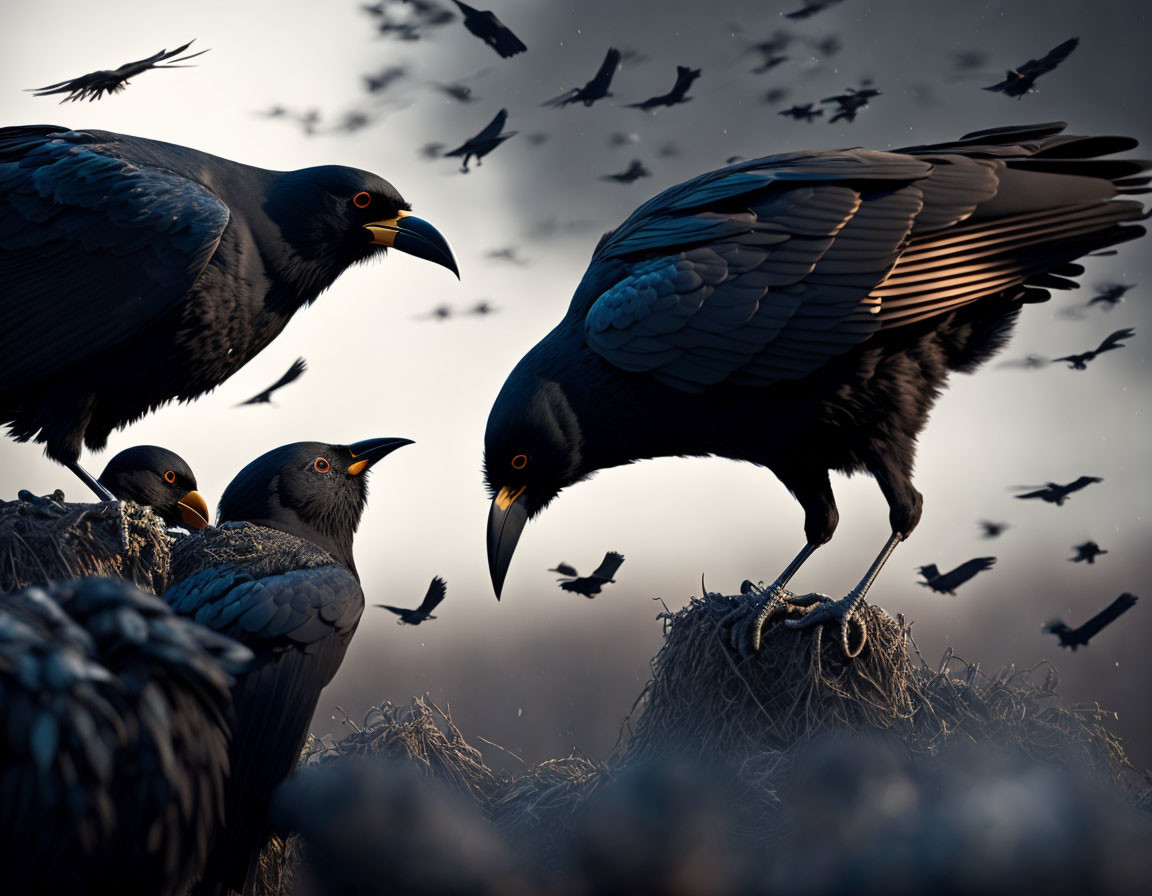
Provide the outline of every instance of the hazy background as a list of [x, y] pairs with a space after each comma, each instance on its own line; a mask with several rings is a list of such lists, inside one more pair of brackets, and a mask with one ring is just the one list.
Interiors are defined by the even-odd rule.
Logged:
[[[701, 587], [732, 593], [743, 578], [772, 579], [803, 544], [801, 510], [768, 471], [727, 461], [669, 459], [606, 471], [569, 491], [525, 531], [499, 605], [493, 598], [483, 548], [488, 504], [479, 472], [486, 415], [503, 379], [521, 355], [561, 317], [599, 236], [658, 190], [739, 156], [862, 145], [878, 149], [945, 139], [999, 125], [1066, 119], [1075, 133], [1127, 133], [1152, 146], [1148, 16], [1129, 0], [846, 2], [802, 23], [778, 17], [801, 3], [490, 0], [530, 51], [504, 61], [455, 22], [414, 43], [384, 39], [355, 3], [107, 1], [93, 5], [48, 1], [6, 6], [0, 16], [0, 125], [49, 123], [151, 136], [276, 170], [339, 162], [381, 173], [450, 240], [464, 279], [401, 254], [351, 271], [238, 375], [191, 406], [172, 406], [113, 437], [107, 452], [85, 461], [97, 474], [112, 453], [136, 443], [164, 444], [188, 459], [211, 506], [245, 462], [286, 441], [405, 436], [418, 442], [377, 467], [356, 554], [369, 602], [417, 603], [434, 573], [448, 579], [448, 597], [435, 622], [409, 630], [370, 605], [341, 672], [322, 700], [314, 731], [337, 730], [336, 703], [358, 720], [369, 704], [430, 691], [464, 728], [537, 761], [577, 747], [596, 758], [611, 746], [660, 646], [659, 597], [675, 610]], [[1152, 764], [1152, 721], [1148, 717], [1150, 484], [1149, 240], [1088, 262], [1084, 289], [1027, 309], [1004, 359], [1085, 351], [1115, 328], [1136, 327], [1129, 348], [1103, 356], [1084, 372], [987, 368], [954, 380], [921, 440], [916, 483], [926, 499], [923, 523], [885, 569], [870, 596], [892, 611], [906, 613], [925, 656], [934, 663], [947, 645], [987, 669], [1057, 660], [1065, 698], [1114, 708], [1138, 764]], [[871, 479], [834, 480], [842, 520], [837, 536], [794, 579], [795, 588], [841, 594], [854, 584], [887, 535], [887, 507]], [[175, 47], [196, 37], [197, 68], [144, 74], [116, 97], [63, 107], [20, 91]], [[0, 438], [0, 498], [62, 487], [73, 501], [89, 496], [35, 447]], [[1077, 625], [1126, 589], [1146, 600], [1075, 656], [1061, 651], [1040, 625], [1056, 614]], [[453, 160], [425, 161], [417, 150], [433, 140], [453, 147], [483, 127], [502, 106], [518, 134], [466, 176]], [[1072, 57], [1020, 102], [979, 88], [1075, 34], [1083, 41]], [[863, 77], [883, 92], [853, 123], [793, 122], [775, 112], [858, 85]], [[612, 101], [551, 111], [539, 103], [591, 78], [610, 45], [639, 52], [615, 76]], [[563, 559], [587, 573], [610, 548], [628, 556], [616, 583], [593, 601], [559, 591], [547, 569]], [[788, 47], [789, 62], [758, 76], [746, 48], [783, 26], [806, 38], [841, 37], [843, 50], [826, 59], [804, 41]], [[934, 561], [944, 570], [981, 554], [998, 556], [998, 565], [949, 598], [917, 585], [914, 567]], [[1083, 473], [1106, 478], [1061, 507], [1014, 500], [1008, 485], [1072, 480]], [[669, 90], [678, 63], [704, 69], [687, 104], [650, 115], [623, 106]], [[1077, 321], [1061, 315], [1104, 281], [1144, 284], [1111, 314], [1094, 308]], [[268, 407], [232, 407], [269, 384], [302, 354], [310, 371]], [[416, 319], [441, 303], [463, 308], [489, 298], [500, 313], [438, 322]], [[361, 78], [393, 64], [409, 69], [377, 102], [366, 97]], [[626, 187], [597, 179], [634, 159], [640, 157], [655, 175]], [[289, 119], [257, 114], [275, 105], [321, 113], [314, 137]], [[1071, 546], [1092, 537], [1110, 552], [1093, 566], [1065, 562]], [[461, 106], [429, 85], [467, 77], [480, 101]], [[329, 132], [345, 114], [361, 108], [379, 117], [354, 135]], [[952, 54], [972, 49], [988, 54], [974, 76], [956, 77]], [[1008, 520], [1013, 527], [996, 542], [979, 538], [978, 519]], [[487, 259], [486, 252], [516, 245], [524, 267]], [[772, 87], [791, 91], [774, 106], [761, 101]], [[613, 149], [613, 132], [633, 134], [638, 142]], [[573, 225], [541, 239], [540, 222]], [[658, 154], [670, 140], [680, 155]]]

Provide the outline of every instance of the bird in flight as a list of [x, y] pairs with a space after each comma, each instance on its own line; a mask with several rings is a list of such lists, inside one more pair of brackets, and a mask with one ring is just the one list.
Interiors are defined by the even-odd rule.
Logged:
[[879, 90], [868, 87], [858, 88], [848, 88], [845, 93], [822, 99], [821, 103], [836, 103], [838, 108], [829, 120], [829, 124], [842, 120], [854, 122], [859, 111], [868, 106], [870, 98], [881, 95]]
[[1110, 552], [1103, 549], [1093, 540], [1090, 540], [1072, 547], [1076, 554], [1069, 558], [1069, 562], [1085, 562], [1092, 566], [1095, 562], [1096, 557]]
[[526, 46], [492, 11], [482, 11], [456, 0], [452, 0], [464, 16], [463, 24], [469, 32], [483, 41], [503, 58], [508, 58], [527, 50]]
[[508, 114], [506, 109], [501, 109], [490, 123], [480, 132], [466, 141], [454, 150], [442, 154], [448, 157], [462, 157], [461, 171], [465, 173], [469, 171], [468, 164], [471, 158], [476, 157], [478, 167], [481, 163], [481, 159], [518, 132], [513, 132], [502, 133]]
[[1115, 599], [1110, 605], [1074, 630], [1061, 620], [1057, 618], [1046, 624], [1043, 630], [1048, 633], [1055, 634], [1059, 639], [1061, 647], [1067, 647], [1075, 651], [1078, 647], [1087, 646], [1089, 640], [1135, 605], [1139, 599], [1135, 595], [1125, 592]]
[[1054, 48], [1038, 60], [1031, 59], [1017, 69], [1007, 71], [1005, 79], [993, 85], [982, 88], [987, 91], [999, 92], [1018, 99], [1025, 95], [1036, 91], [1035, 82], [1040, 76], [1056, 69], [1078, 46], [1079, 38], [1073, 37]]
[[986, 539], [993, 539], [998, 537], [1010, 527], [1008, 523], [985, 520], [981, 520], [979, 524], [982, 530], [982, 536]]
[[612, 174], [604, 175], [599, 179], [625, 184], [630, 184], [643, 177], [651, 177], [651, 172], [639, 159], [634, 159], [625, 171]]
[[686, 95], [692, 84], [701, 75], [701, 70], [678, 65], [676, 82], [673, 87], [668, 93], [652, 97], [639, 103], [629, 104], [628, 108], [636, 108], [648, 111], [661, 106], [670, 106], [688, 102], [692, 99]]
[[1078, 370], [1086, 370], [1088, 363], [1095, 359], [1100, 354], [1125, 347], [1123, 340], [1130, 338], [1134, 335], [1134, 329], [1126, 328], [1110, 333], [1095, 349], [1076, 354], [1055, 358], [1053, 362], [1063, 361], [1068, 363], [1069, 369]]
[[588, 108], [599, 100], [613, 95], [607, 90], [620, 63], [621, 55], [620, 51], [610, 47], [596, 75], [582, 87], [572, 89], [561, 95], [542, 104], [547, 107], [559, 108], [573, 103], [581, 102]]
[[778, 112], [779, 115], [792, 118], [798, 121], [802, 120], [810, 122], [824, 114], [824, 109], [814, 109], [814, 103], [808, 103], [806, 104], [796, 104], [787, 109]]
[[803, 20], [812, 17], [825, 10], [844, 1], [842, 0], [807, 0], [804, 6], [797, 10], [780, 14], [792, 20]]
[[1087, 303], [1088, 307], [1099, 304], [1104, 306], [1106, 311], [1110, 311], [1123, 301], [1123, 297], [1132, 289], [1135, 288], [1136, 284], [1103, 284], [1097, 288], [1097, 293]]
[[161, 70], [188, 67], [195, 67], [177, 64], [199, 56], [209, 51], [204, 50], [175, 59], [195, 41], [191, 41], [171, 51], [163, 50], [147, 58], [127, 63], [114, 70], [102, 70], [44, 87], [28, 90], [36, 96], [67, 94], [60, 102], [87, 100], [91, 102], [105, 95], [120, 92], [127, 86], [129, 79], [150, 69]]
[[996, 557], [982, 557], [972, 559], [961, 564], [947, 573], [940, 573], [935, 564], [929, 564], [918, 568], [918, 572], [922, 575], [925, 581], [918, 583], [938, 593], [955, 595], [955, 589], [969, 581], [979, 573], [991, 569], [996, 561]]
[[788, 607], [785, 585], [810, 555], [831, 539], [839, 520], [828, 471], [868, 471], [888, 502], [890, 535], [858, 584], [841, 599], [814, 602], [793, 627], [830, 622], [847, 654], [849, 629], [860, 631], [860, 610], [866, 593], [888, 557], [919, 522], [923, 501], [912, 480], [916, 440], [951, 371], [973, 371], [1003, 347], [1023, 307], [1066, 282], [1048, 275], [1087, 253], [1141, 236], [1143, 207], [1114, 182], [1144, 169], [1144, 162], [1099, 158], [1133, 148], [1131, 138], [1062, 137], [1063, 123], [975, 131], [954, 142], [877, 152], [861, 149], [768, 156], [700, 175], [650, 199], [600, 242], [561, 322], [528, 351], [507, 378], [488, 416], [483, 467], [491, 501], [487, 540], [490, 576], [499, 596], [523, 527], [563, 490], [603, 469], [654, 457], [715, 455], [767, 466], [804, 508], [806, 545], [768, 589], [741, 602], [726, 624], [736, 650], [755, 653], [765, 621]]
[[579, 578], [577, 571], [568, 564], [562, 563], [556, 568], [548, 571], [556, 572], [566, 578], [559, 583], [562, 590], [580, 594], [590, 599], [594, 597], [601, 592], [603, 586], [615, 582], [614, 576], [624, 561], [624, 556], [616, 552], [607, 552], [598, 568], [588, 576]]
[[1103, 482], [1103, 478], [1091, 476], [1081, 476], [1074, 481], [1066, 484], [1058, 484], [1050, 482], [1043, 486], [1038, 487], [1030, 486], [1019, 486], [1015, 488], [1030, 489], [1027, 493], [1014, 496], [1019, 499], [1036, 499], [1062, 506], [1071, 494], [1084, 488], [1091, 484]]
[[285, 386], [297, 380], [307, 369], [306, 361], [302, 358], [298, 358], [278, 380], [266, 389], [241, 403], [237, 406], [271, 403], [273, 393]]
[[202, 529], [210, 525], [210, 511], [205, 500], [199, 493], [195, 475], [185, 460], [173, 452], [158, 446], [143, 445], [132, 447], [120, 452], [110, 460], [97, 481], [118, 499], [131, 501], [150, 508], [170, 527], [182, 527], [194, 530]]
[[375, 605], [398, 615], [398, 624], [418, 625], [428, 620], [438, 618], [431, 614], [444, 599], [446, 594], [446, 583], [440, 577], [433, 577], [422, 603], [415, 609], [411, 609], [382, 604]]

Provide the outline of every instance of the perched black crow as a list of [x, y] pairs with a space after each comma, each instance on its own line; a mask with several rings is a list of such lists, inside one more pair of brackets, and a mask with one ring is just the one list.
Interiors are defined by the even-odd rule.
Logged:
[[1074, 651], [1081, 646], [1087, 646], [1089, 640], [1137, 603], [1138, 597], [1126, 591], [1118, 597], [1106, 608], [1074, 630], [1060, 619], [1055, 619], [1044, 626], [1044, 631], [1058, 636], [1061, 647], [1069, 647]]
[[861, 582], [843, 600], [821, 602], [798, 625], [835, 620], [846, 648], [847, 630], [882, 563], [919, 522], [922, 498], [911, 482], [916, 438], [951, 371], [973, 371], [1004, 345], [1024, 304], [1047, 296], [1035, 279], [1055, 288], [1068, 281], [1043, 276], [1088, 252], [1142, 235], [1142, 206], [1112, 181], [1144, 168], [1144, 162], [1101, 158], [1136, 145], [1132, 139], [1061, 137], [1062, 123], [980, 131], [952, 143], [884, 152], [861, 150], [797, 153], [746, 162], [688, 180], [646, 202], [600, 243], [562, 321], [515, 366], [491, 410], [485, 436], [485, 477], [492, 499], [488, 529], [488, 554], [492, 583], [499, 596], [520, 532], [560, 491], [602, 469], [653, 457], [715, 455], [767, 465], [804, 508], [807, 545], [765, 594], [754, 598], [733, 638], [755, 651], [763, 621], [783, 607], [784, 586], [808, 556], [832, 537], [838, 518], [828, 471], [870, 472], [889, 504], [892, 535]]
[[639, 103], [629, 104], [628, 108], [637, 108], [648, 111], [661, 106], [671, 106], [687, 102], [692, 99], [686, 95], [692, 84], [701, 75], [701, 70], [678, 65], [676, 82], [671, 90], [665, 94], [651, 97]]
[[251, 658], [250, 652], [231, 640], [174, 615], [162, 601], [124, 582], [91, 577], [0, 596], [0, 806], [0, 854], [6, 892], [16, 894], [123, 894], [127, 896], [183, 896], [202, 871], [212, 834], [223, 817], [223, 786], [229, 772], [228, 743], [232, 717], [229, 687]]
[[1054, 358], [1053, 362], [1063, 361], [1068, 363], [1069, 369], [1080, 370], [1086, 370], [1088, 363], [1096, 358], [1100, 354], [1125, 347], [1123, 340], [1130, 338], [1134, 335], [1134, 330], [1130, 328], [1123, 328], [1108, 335], [1095, 349], [1072, 355]]
[[1050, 482], [1041, 487], [1021, 486], [1016, 488], [1034, 489], [1024, 494], [1016, 495], [1017, 499], [1039, 499], [1047, 503], [1051, 503], [1062, 506], [1071, 494], [1084, 488], [1091, 484], [1104, 482], [1102, 478], [1091, 476], [1082, 476], [1072, 482], [1064, 485]]
[[302, 358], [298, 358], [282, 376], [273, 384], [266, 389], [243, 402], [239, 406], [267, 403], [271, 403], [273, 393], [285, 386], [297, 380], [307, 369], [306, 361]]
[[600, 179], [619, 183], [630, 184], [643, 177], [651, 177], [651, 171], [646, 168], [640, 160], [634, 159], [625, 171], [613, 174], [603, 175]]
[[996, 561], [996, 557], [982, 557], [966, 561], [951, 571], [941, 574], [935, 564], [931, 564], [919, 567], [918, 571], [926, 580], [918, 583], [938, 593], [955, 595], [955, 589], [959, 587], [975, 577], [978, 573], [991, 569]]
[[561, 562], [556, 568], [552, 568], [547, 571], [554, 572], [566, 577], [577, 577], [578, 573], [576, 569], [567, 563]]
[[610, 47], [596, 75], [582, 87], [572, 89], [561, 95], [542, 104], [548, 107], [559, 108], [575, 102], [581, 102], [587, 107], [592, 106], [596, 101], [612, 95], [608, 90], [616, 70], [620, 63], [621, 57], [620, 51]]
[[[35, 96], [67, 94], [60, 102], [85, 100], [92, 101], [99, 99], [104, 95], [120, 92], [126, 87], [129, 79], [148, 70], [165, 70], [174, 68], [191, 67], [176, 64], [209, 52], [204, 50], [175, 59], [195, 41], [191, 41], [171, 51], [163, 50], [147, 58], [125, 64], [114, 70], [103, 70], [40, 88], [31, 89]], [[170, 59], [167, 64], [161, 64]]]
[[[615, 552], [607, 552], [598, 568], [591, 575], [584, 577], [578, 577], [565, 581], [561, 581], [560, 586], [563, 590], [580, 594], [590, 599], [600, 593], [603, 585], [615, 582], [614, 576], [626, 558], [622, 554]], [[560, 564], [554, 571], [566, 576], [577, 576], [576, 570], [566, 564]]]
[[390, 247], [458, 271], [447, 242], [430, 224], [410, 214], [409, 205], [390, 183], [371, 173], [333, 165], [279, 173], [246, 166], [180, 146], [100, 131], [74, 131], [54, 126], [0, 127], [0, 421], [18, 441], [43, 441], [48, 455], [73, 470], [105, 501], [111, 496], [78, 464], [82, 443], [98, 451], [110, 433], [173, 399], [190, 400], [218, 386], [267, 346], [298, 310], [316, 299], [345, 269]]
[[845, 93], [822, 99], [821, 103], [836, 103], [838, 108], [829, 120], [829, 124], [842, 120], [854, 122], [859, 111], [868, 106], [868, 102], [871, 98], [881, 95], [880, 91], [873, 88], [866, 87], [861, 89], [848, 88]]
[[218, 528], [209, 528], [177, 542], [172, 555], [171, 586], [163, 599], [178, 613], [241, 642], [255, 653], [252, 669], [240, 677], [234, 689], [235, 724], [230, 753], [233, 773], [226, 790], [224, 827], [211, 854], [200, 893], [218, 893], [225, 887], [243, 891], [267, 834], [266, 812], [273, 789], [295, 769], [321, 692], [338, 671], [365, 605], [353, 557], [353, 539], [367, 499], [367, 471], [378, 461], [410, 440], [378, 437], [346, 446], [304, 441], [276, 448], [247, 465], [230, 483], [219, 502]]
[[1071, 547], [1076, 552], [1075, 555], [1069, 558], [1069, 562], [1085, 562], [1093, 566], [1097, 556], [1109, 553], [1108, 551], [1103, 549], [1093, 540], [1088, 541]]
[[1123, 284], [1105, 284], [1098, 287], [1097, 292], [1086, 304], [1090, 307], [1097, 304], [1102, 304], [1106, 311], [1110, 311], [1120, 303], [1127, 292], [1134, 288], [1136, 284], [1129, 285]]
[[376, 606], [390, 611], [398, 616], [398, 624], [418, 625], [427, 620], [436, 618], [432, 613], [444, 599], [446, 594], [446, 585], [443, 579], [434, 576], [422, 602], [416, 610], [378, 603]]
[[1004, 522], [1000, 522], [985, 520], [981, 520], [979, 524], [982, 530], [982, 536], [986, 539], [993, 539], [998, 537], [1011, 526]]
[[159, 446], [141, 445], [123, 450], [110, 460], [97, 481], [118, 499], [131, 501], [151, 508], [168, 526], [202, 529], [210, 525], [210, 511], [204, 499], [197, 491], [196, 477], [187, 463], [177, 454]]
[[1012, 97], [1020, 98], [1024, 95], [1035, 92], [1035, 81], [1042, 75], [1052, 71], [1060, 65], [1078, 46], [1079, 38], [1073, 37], [1051, 50], [1039, 60], [1032, 59], [1015, 70], [1008, 70], [1004, 80], [983, 89], [988, 91], [1001, 92]]
[[469, 32], [482, 40], [503, 58], [508, 58], [525, 51], [527, 47], [493, 12], [478, 10], [458, 0], [452, 0], [464, 16], [463, 23]]
[[469, 171], [468, 164], [470, 159], [475, 156], [479, 167], [482, 158], [499, 146], [503, 142], [518, 132], [501, 133], [506, 123], [508, 114], [506, 109], [501, 109], [490, 123], [480, 132], [452, 151], [442, 153], [447, 157], [463, 157], [461, 171], [465, 173]]
[[824, 115], [824, 109], [814, 109], [814, 103], [807, 103], [805, 104], [796, 104], [787, 109], [780, 111], [779, 115], [792, 118], [797, 121], [801, 120], [812, 122], [815, 118]]
[[801, 20], [809, 18], [833, 6], [843, 2], [843, 0], [806, 0], [805, 5], [800, 9], [790, 12], [780, 14], [785, 17], [794, 20]]

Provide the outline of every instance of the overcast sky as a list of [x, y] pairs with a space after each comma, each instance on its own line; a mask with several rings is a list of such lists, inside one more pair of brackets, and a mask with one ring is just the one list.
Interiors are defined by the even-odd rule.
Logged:
[[[723, 460], [662, 460], [611, 470], [566, 492], [524, 533], [500, 603], [493, 598], [483, 548], [488, 505], [480, 474], [484, 424], [491, 404], [514, 362], [561, 318], [598, 238], [652, 194], [730, 158], [859, 145], [880, 149], [945, 139], [999, 125], [1066, 119], [1075, 133], [1128, 133], [1151, 145], [1148, 15], [1126, 0], [958, 3], [953, 0], [848, 1], [800, 24], [778, 17], [800, 1], [727, 3], [492, 0], [496, 11], [528, 45], [529, 52], [504, 61], [455, 22], [412, 44], [379, 38], [356, 3], [107, 1], [94, 5], [47, 1], [4, 8], [0, 33], [0, 123], [99, 128], [175, 142], [274, 170], [337, 162], [380, 173], [450, 240], [461, 267], [460, 284], [444, 269], [399, 254], [349, 272], [263, 353], [219, 389], [188, 406], [172, 406], [113, 436], [107, 452], [84, 460], [96, 473], [117, 450], [139, 443], [162, 444], [186, 457], [212, 507], [234, 473], [262, 452], [289, 441], [405, 436], [417, 442], [377, 466], [356, 552], [369, 603], [417, 603], [436, 573], [448, 579], [448, 597], [435, 623], [408, 630], [369, 606], [341, 673], [321, 702], [320, 731], [337, 702], [358, 718], [370, 702], [433, 691], [465, 728], [541, 760], [576, 745], [595, 756], [608, 748], [643, 682], [660, 637], [657, 597], [676, 609], [701, 587], [732, 593], [743, 578], [771, 580], [803, 544], [801, 510], [768, 471]], [[1152, 243], [1145, 239], [1087, 263], [1084, 289], [1026, 309], [1003, 359], [1083, 351], [1120, 326], [1137, 328], [1129, 348], [1103, 356], [1085, 372], [986, 368], [953, 381], [921, 439], [916, 481], [926, 500], [923, 522], [878, 579], [872, 598], [915, 621], [914, 634], [931, 662], [948, 646], [987, 668], [1056, 659], [1066, 696], [1114, 708], [1140, 762], [1152, 765], [1152, 727], [1146, 709], [1152, 608], [1149, 509], [1152, 388], [1148, 291]], [[793, 582], [797, 589], [841, 594], [854, 584], [887, 535], [887, 507], [871, 479], [836, 477], [841, 528]], [[59, 105], [21, 90], [116, 65], [192, 39], [207, 52], [194, 68], [143, 74], [124, 93], [93, 103]], [[0, 440], [0, 498], [62, 487], [71, 500], [88, 499], [72, 477], [43, 458], [39, 446]], [[1076, 625], [1126, 589], [1146, 600], [1084, 651], [1063, 655], [1040, 625], [1056, 614]], [[782, 106], [824, 98], [869, 77], [882, 92], [853, 124], [795, 123], [775, 113]], [[431, 141], [454, 147], [505, 107], [516, 135], [467, 176], [451, 160], [427, 161], [418, 150]], [[1083, 42], [1071, 58], [1020, 101], [979, 89], [1073, 35]], [[593, 601], [560, 592], [546, 569], [563, 560], [586, 572], [611, 548], [627, 555], [618, 582]], [[636, 51], [615, 76], [612, 101], [552, 111], [539, 103], [591, 78], [610, 45]], [[996, 567], [947, 598], [917, 585], [914, 567], [936, 562], [943, 570], [982, 554], [999, 557]], [[1010, 485], [1072, 480], [1083, 473], [1105, 478], [1061, 507], [1014, 500]], [[702, 68], [690, 103], [652, 115], [622, 106], [669, 90], [678, 63]], [[748, 45], [785, 26], [798, 35], [785, 64], [758, 76]], [[233, 407], [277, 378], [300, 355], [310, 370], [270, 407]], [[1140, 284], [1116, 310], [1066, 317], [1104, 281]], [[499, 313], [439, 321], [417, 319], [439, 304], [464, 307], [489, 299]], [[366, 97], [361, 78], [395, 64], [408, 71], [378, 101]], [[290, 120], [258, 114], [276, 104], [321, 115], [315, 137]], [[1110, 552], [1093, 566], [1067, 563], [1071, 545], [1092, 537]], [[627, 187], [600, 180], [641, 158], [654, 175]], [[374, 123], [353, 135], [330, 132], [333, 124], [355, 109], [369, 111]], [[432, 86], [464, 78], [479, 100], [462, 106]], [[988, 57], [975, 72], [957, 77], [952, 54], [974, 49]], [[981, 517], [1013, 524], [999, 541], [980, 539]], [[524, 267], [488, 259], [488, 251], [515, 245]], [[812, 41], [838, 35], [843, 51], [824, 59]], [[761, 101], [772, 87], [790, 91], [774, 106]], [[567, 225], [541, 239], [541, 221]], [[635, 142], [609, 146], [617, 131]]]

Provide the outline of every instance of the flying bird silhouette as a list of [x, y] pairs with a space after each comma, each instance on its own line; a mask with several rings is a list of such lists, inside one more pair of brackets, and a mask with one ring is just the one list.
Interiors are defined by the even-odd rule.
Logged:
[[613, 174], [603, 175], [600, 179], [619, 183], [630, 184], [643, 177], [651, 177], [651, 171], [646, 168], [640, 160], [634, 159], [625, 171]]
[[829, 120], [829, 124], [842, 120], [854, 122], [859, 111], [868, 106], [870, 98], [881, 95], [879, 90], [868, 87], [858, 88], [848, 88], [845, 93], [822, 99], [821, 103], [836, 103], [838, 108]]
[[949, 572], [941, 574], [935, 564], [929, 564], [918, 568], [918, 572], [924, 577], [925, 581], [918, 583], [936, 592], [955, 596], [955, 589], [959, 587], [975, 577], [978, 573], [991, 569], [996, 561], [996, 557], [981, 557], [964, 562]]
[[787, 109], [778, 112], [779, 115], [792, 118], [797, 121], [802, 120], [810, 122], [824, 114], [824, 109], [814, 109], [814, 103], [810, 103], [804, 104], [796, 104]]
[[1074, 481], [1066, 484], [1058, 484], [1050, 482], [1041, 487], [1025, 486], [1019, 486], [1015, 488], [1034, 489], [1024, 494], [1016, 495], [1017, 499], [1036, 499], [1062, 506], [1068, 499], [1071, 494], [1084, 488], [1091, 484], [1104, 482], [1102, 478], [1091, 476], [1081, 476]]
[[1007, 360], [999, 363], [997, 367], [1005, 368], [1038, 369], [1046, 366], [1050, 363], [1049, 359], [1039, 355], [1034, 354], [1030, 354], [1022, 358]]
[[803, 20], [812, 17], [825, 10], [844, 1], [842, 0], [809, 0], [802, 8], [788, 13], [780, 13], [785, 17], [794, 20]]
[[482, 40], [503, 58], [508, 58], [525, 51], [527, 47], [492, 11], [481, 11], [457, 0], [452, 0], [464, 16], [463, 23], [469, 32]]
[[547, 571], [554, 572], [566, 577], [574, 577], [578, 576], [577, 570], [572, 566], [561, 561], [556, 568], [552, 568]]
[[576, 576], [560, 583], [561, 589], [571, 592], [580, 594], [590, 599], [600, 593], [604, 585], [616, 582], [614, 576], [624, 561], [624, 556], [616, 552], [607, 552], [598, 568], [587, 577], [578, 577], [576, 571], [566, 564], [560, 564], [554, 571], [566, 576]]
[[1110, 311], [1122, 301], [1127, 292], [1134, 288], [1137, 284], [1104, 284], [1096, 288], [1098, 292], [1086, 303], [1088, 307], [1099, 304], [1103, 305], [1106, 311]]
[[676, 82], [673, 87], [668, 93], [652, 97], [639, 103], [629, 104], [628, 108], [636, 108], [648, 111], [661, 106], [671, 106], [687, 102], [691, 100], [686, 94], [694, 82], [701, 74], [701, 70], [678, 65]]
[[367, 92], [374, 95], [384, 92], [393, 84], [406, 77], [408, 71], [407, 67], [400, 65], [393, 65], [381, 69], [377, 74], [364, 76], [364, 84]]
[[177, 65], [209, 51], [204, 50], [175, 59], [195, 41], [191, 41], [171, 51], [163, 50], [147, 58], [127, 63], [114, 70], [102, 70], [44, 87], [28, 90], [36, 96], [67, 94], [60, 102], [87, 100], [91, 102], [105, 95], [120, 92], [127, 86], [129, 79], [150, 69], [161, 70], [193, 66]]
[[1134, 329], [1126, 328], [1112, 332], [1093, 350], [1062, 357], [1054, 358], [1053, 362], [1063, 361], [1068, 363], [1069, 369], [1080, 370], [1087, 370], [1087, 364], [1103, 353], [1125, 347], [1122, 340], [1130, 338], [1134, 335]]
[[1089, 640], [1135, 605], [1139, 599], [1135, 595], [1125, 592], [1115, 599], [1110, 605], [1074, 630], [1061, 620], [1057, 618], [1046, 624], [1043, 631], [1057, 635], [1061, 647], [1069, 647], [1074, 652], [1078, 647], [1087, 646]]
[[297, 380], [307, 369], [306, 361], [302, 358], [298, 358], [282, 376], [274, 383], [263, 391], [236, 406], [241, 406], [265, 403], [271, 403], [273, 393], [285, 386]]
[[1094, 565], [1096, 557], [1110, 552], [1103, 549], [1093, 540], [1088, 541], [1071, 547], [1076, 552], [1072, 557], [1068, 558], [1070, 562], [1085, 562], [1090, 565]]
[[544, 107], [560, 108], [572, 103], [581, 102], [588, 108], [599, 100], [612, 95], [608, 90], [616, 70], [620, 63], [621, 56], [620, 51], [610, 47], [596, 75], [582, 87], [572, 89], [561, 95], [543, 103]]
[[1005, 79], [991, 86], [983, 87], [985, 91], [1000, 92], [1019, 99], [1024, 95], [1035, 92], [1035, 82], [1040, 76], [1056, 69], [1078, 46], [1079, 38], [1073, 37], [1054, 48], [1038, 60], [1031, 59], [1017, 69], [1007, 71]]
[[506, 109], [501, 109], [490, 123], [480, 132], [452, 151], [442, 153], [447, 157], [463, 157], [461, 171], [467, 173], [469, 160], [474, 156], [478, 167], [481, 163], [481, 159], [491, 152], [506, 140], [516, 135], [516, 131], [501, 133], [506, 123], [508, 114]]
[[444, 599], [446, 594], [446, 585], [443, 579], [434, 576], [422, 602], [416, 609], [411, 609], [378, 603], [376, 606], [388, 610], [398, 616], [398, 624], [418, 625], [427, 620], [436, 618], [432, 613]]
[[981, 520], [979, 524], [982, 530], [982, 537], [986, 539], [993, 539], [998, 537], [1011, 526], [1004, 522], [1000, 522], [985, 520]]
[[459, 82], [447, 84], [435, 83], [434, 86], [443, 93], [453, 99], [465, 104], [476, 102], [479, 98], [475, 96], [472, 88], [469, 85]]
[[416, 319], [430, 319], [440, 321], [447, 320], [453, 316], [453, 310], [450, 305], [443, 304], [435, 307], [428, 313], [416, 316]]

